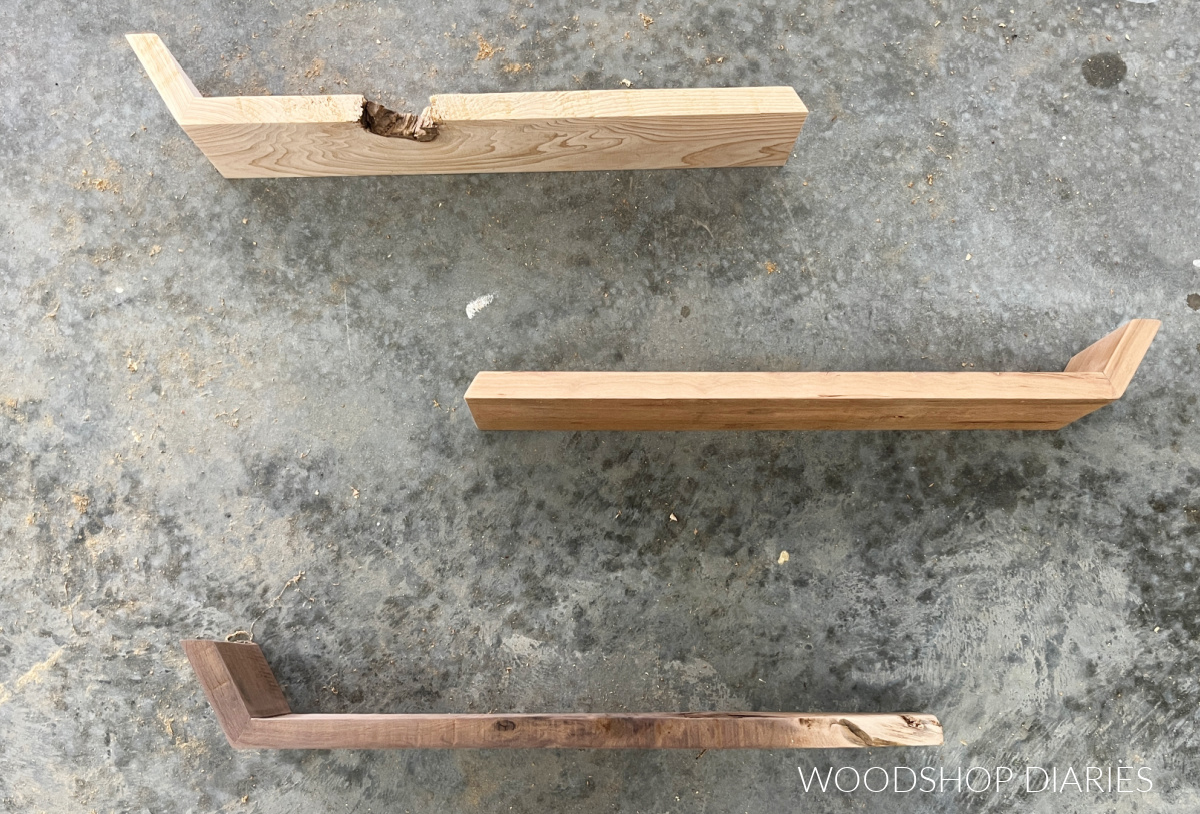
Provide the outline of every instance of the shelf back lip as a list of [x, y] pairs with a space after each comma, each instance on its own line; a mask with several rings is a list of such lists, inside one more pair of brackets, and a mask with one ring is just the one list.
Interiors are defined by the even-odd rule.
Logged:
[[761, 372], [606, 372], [484, 371], [477, 374], [463, 397], [469, 405], [486, 406], [526, 402], [673, 403], [687, 401], [710, 403], [761, 402], [786, 404], [792, 402], [831, 403], [857, 401], [872, 403], [948, 403], [977, 401], [1040, 402], [1076, 401], [1106, 403], [1111, 400], [1109, 381], [1102, 373], [874, 372]]
[[203, 97], [190, 103], [180, 123], [186, 131], [194, 128], [261, 125], [349, 125], [359, 129], [361, 125], [365, 96], [353, 94], [274, 96]]
[[[765, 117], [788, 122], [799, 132], [809, 112], [792, 86], [753, 86], [749, 87], [623, 89], [481, 93], [474, 94], [442, 93], [429, 98], [430, 113], [440, 122], [508, 122], [569, 120], [573, 118], [596, 119], [649, 119]], [[157, 33], [128, 33], [126, 38], [173, 115], [181, 125], [201, 126], [223, 124], [327, 124], [359, 121], [365, 97], [355, 94], [335, 95], [203, 97]]]
[[752, 121], [758, 117], [787, 122], [799, 132], [808, 112], [794, 88], [787, 86], [748, 87], [553, 91], [459, 94], [449, 93], [432, 95], [429, 101], [429, 111], [439, 123], [551, 121], [577, 119], [601, 120], [616, 119], [687, 119], [742, 118]]
[[1047, 431], [1059, 430], [1105, 405], [1106, 403], [1081, 407], [1068, 416], [1025, 417], [1017, 419], [933, 419], [908, 417], [827, 419], [788, 418], [748, 419], [740, 416], [725, 420], [706, 418], [671, 418], [621, 417], [607, 420], [588, 417], [578, 418], [510, 417], [487, 414], [474, 416], [477, 429], [490, 432], [511, 431], [562, 432], [800, 432], [829, 431], [840, 432], [897, 431], [920, 432]]
[[728, 711], [676, 712], [625, 712], [619, 713], [585, 712], [466, 713], [292, 713], [256, 719], [292, 723], [299, 721], [333, 724], [346, 723], [367, 723], [380, 725], [443, 721], [449, 719], [462, 722], [481, 721], [577, 721], [581, 722], [617, 720], [656, 722], [719, 720], [802, 720], [808, 722], [836, 723], [848, 717], [882, 721], [890, 721], [897, 716], [923, 720], [937, 725], [936, 717], [926, 713], [905, 712], [899, 713], [863, 713]]

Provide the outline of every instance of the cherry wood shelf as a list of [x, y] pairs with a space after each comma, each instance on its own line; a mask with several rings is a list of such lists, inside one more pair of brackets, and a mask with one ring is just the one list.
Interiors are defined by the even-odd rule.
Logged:
[[[152, 33], [128, 34], [127, 39], [175, 119], [222, 175], [228, 178], [559, 171], [781, 166], [787, 161], [808, 113], [791, 87], [627, 90], [436, 95], [420, 114], [397, 114], [370, 103], [361, 95], [202, 97], [160, 38]], [[380, 128], [375, 123], [398, 121], [408, 126]]]
[[1058, 429], [1122, 397], [1160, 325], [1158, 320], [1134, 319], [1073, 357], [1062, 372], [593, 372], [479, 372], [464, 396], [477, 427], [483, 430], [893, 430]]
[[187, 639], [182, 646], [230, 744], [237, 749], [564, 748], [719, 749], [847, 748], [940, 745], [944, 741], [939, 720], [928, 714], [859, 714], [720, 712], [712, 713], [552, 714], [293, 714], [258, 645]]

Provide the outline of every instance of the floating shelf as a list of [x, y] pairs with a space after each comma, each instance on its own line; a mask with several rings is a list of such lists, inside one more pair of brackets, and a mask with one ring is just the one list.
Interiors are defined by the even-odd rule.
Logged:
[[395, 113], [358, 95], [202, 97], [157, 34], [130, 34], [126, 37], [173, 116], [223, 176], [233, 178], [662, 169], [679, 168], [778, 166], [785, 164], [808, 113], [791, 87], [631, 90], [436, 95], [422, 113]]
[[934, 716], [922, 714], [682, 713], [598, 714], [293, 714], [258, 645], [199, 640], [186, 640], [183, 647], [228, 740], [233, 748], [308, 749], [495, 748], [777, 749], [786, 748], [826, 748], [940, 745], [943, 741], [941, 725]]
[[933, 430], [984, 429], [1058, 429], [1122, 396], [1161, 324], [1158, 320], [1138, 319], [1129, 322], [1073, 357], [1063, 372], [726, 372], [480, 372], [464, 395], [476, 425], [483, 430], [841, 430], [854, 429]]

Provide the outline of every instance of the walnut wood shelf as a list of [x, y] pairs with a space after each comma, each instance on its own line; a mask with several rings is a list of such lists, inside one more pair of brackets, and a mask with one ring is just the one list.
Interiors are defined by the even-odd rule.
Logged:
[[308, 749], [495, 748], [775, 749], [788, 748], [827, 748], [941, 745], [943, 741], [941, 725], [934, 716], [923, 714], [684, 713], [596, 714], [293, 714], [258, 645], [199, 640], [186, 640], [183, 647], [228, 740], [233, 748]]
[[1122, 396], [1161, 324], [1156, 320], [1136, 318], [1071, 358], [1064, 372], [730, 372], [480, 372], [464, 395], [478, 429], [484, 430], [841, 430], [856, 429], [929, 430], [999, 429], [1058, 429]]
[[778, 166], [786, 163], [808, 112], [791, 87], [634, 90], [436, 95], [421, 114], [395, 114], [356, 95], [203, 98], [157, 35], [145, 33], [126, 36], [174, 118], [225, 178], [606, 170]]

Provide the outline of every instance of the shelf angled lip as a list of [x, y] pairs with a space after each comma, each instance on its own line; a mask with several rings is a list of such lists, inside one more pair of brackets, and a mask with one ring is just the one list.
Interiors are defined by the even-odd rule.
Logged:
[[764, 749], [795, 748], [847, 748], [941, 745], [944, 739], [938, 718], [924, 713], [814, 713], [722, 712], [696, 713], [418, 714], [293, 714], [258, 644], [185, 639], [183, 648], [228, 740], [233, 748], [304, 749], [495, 748]]
[[420, 113], [398, 114], [357, 95], [203, 97], [157, 34], [137, 32], [126, 37], [174, 118], [220, 172], [228, 178], [559, 171], [781, 166], [788, 160], [808, 111], [792, 87], [645, 89], [435, 95]]
[[1161, 324], [1155, 319], [1133, 319], [1073, 357], [1063, 372], [546, 372], [484, 371], [476, 375], [464, 397], [479, 430], [869, 430], [1058, 429], [1122, 397]]

